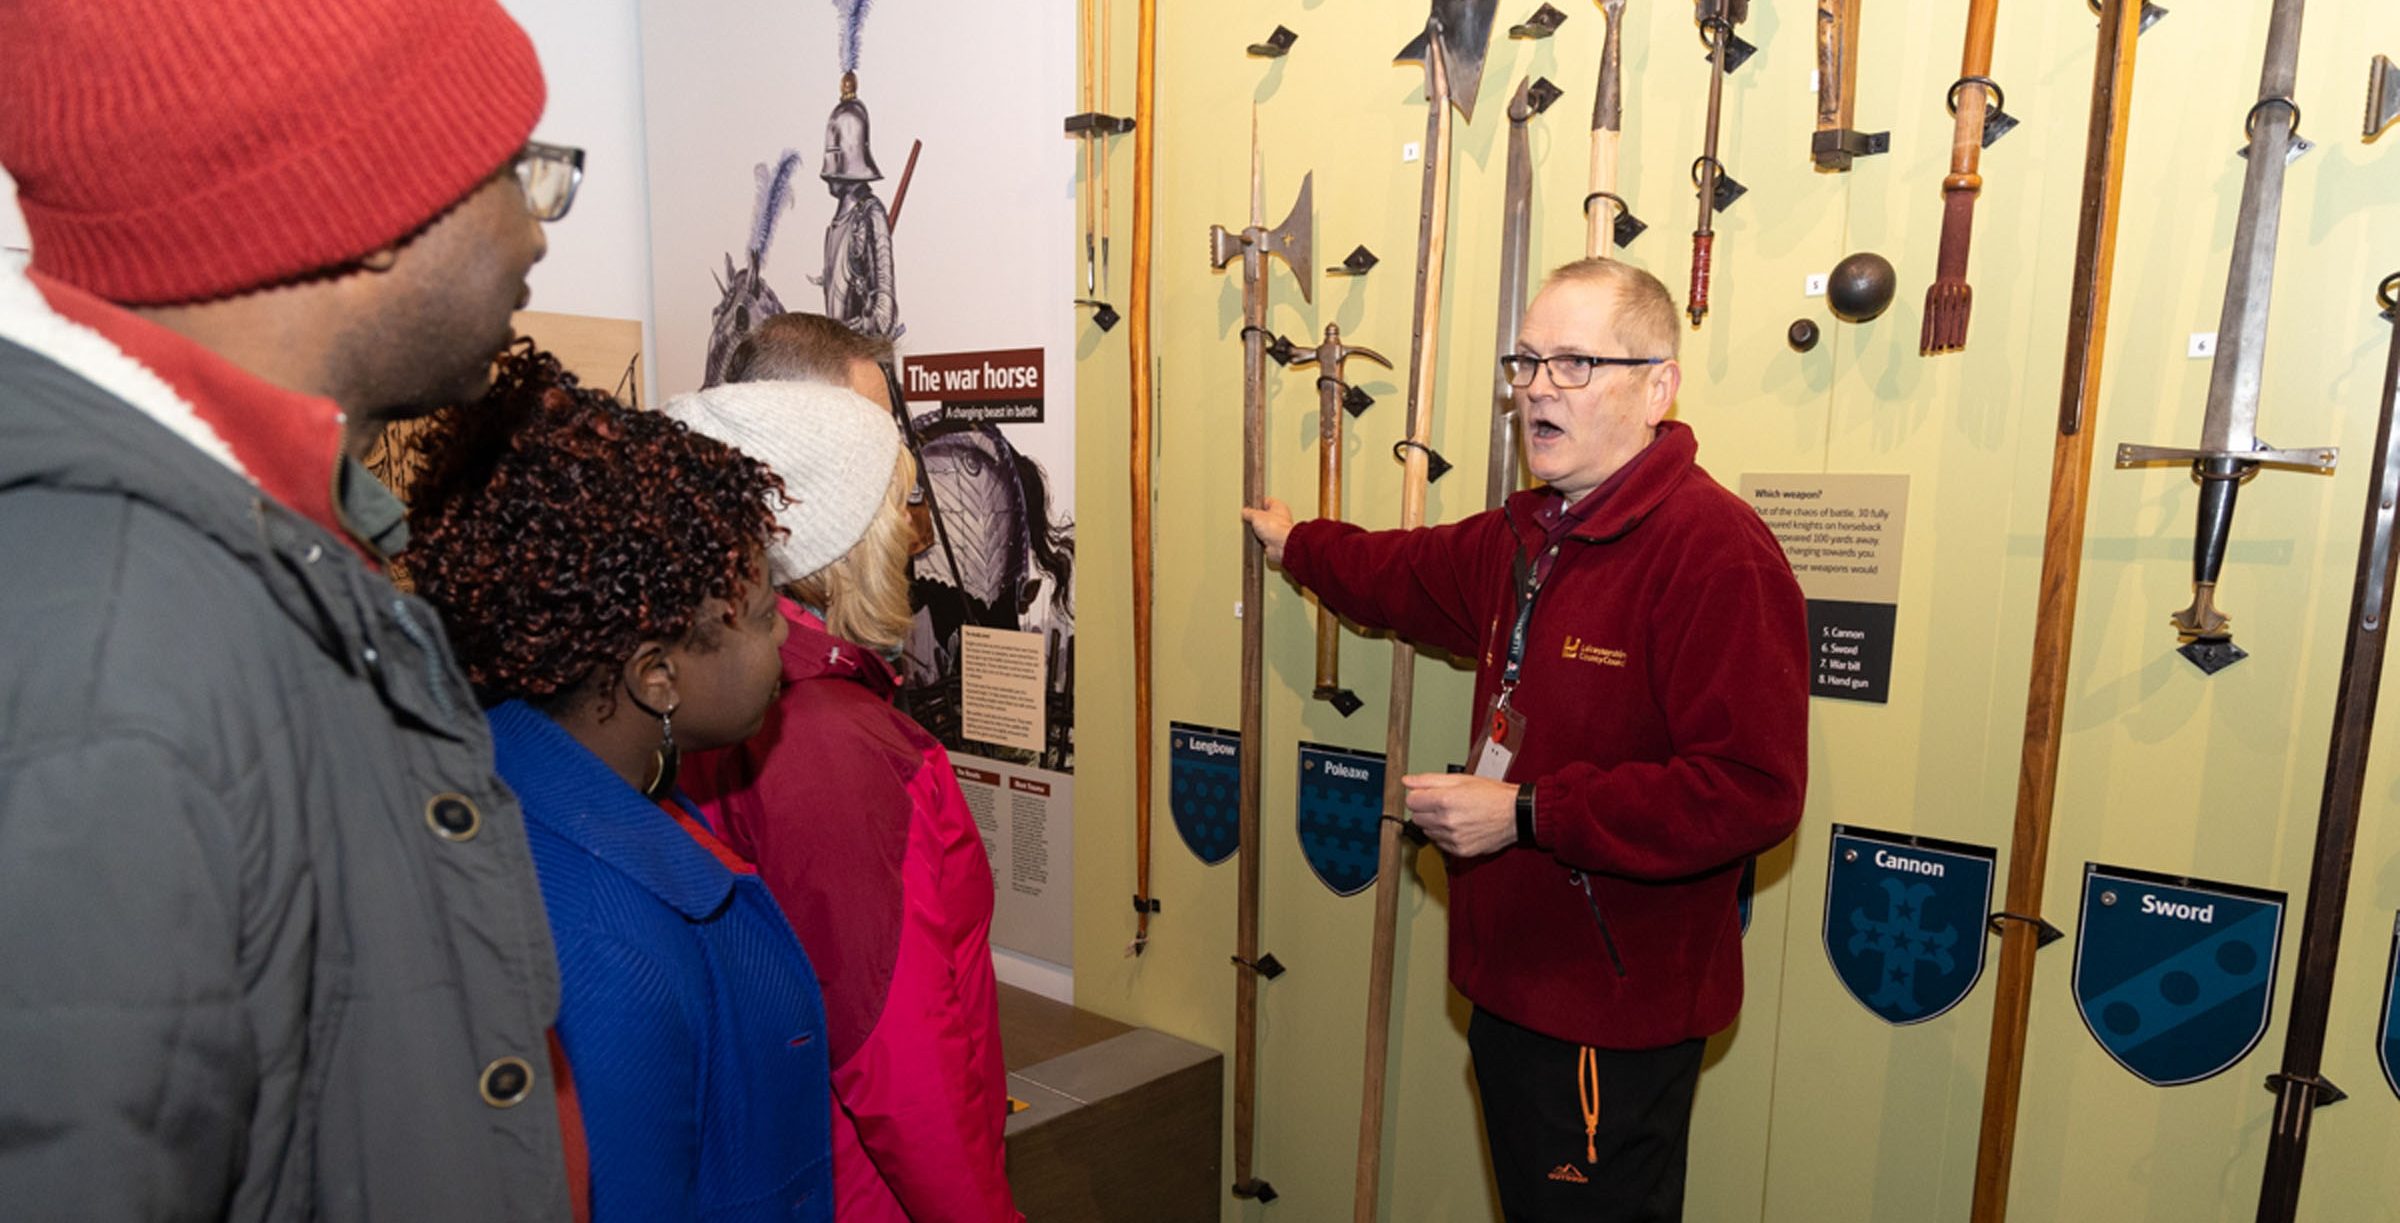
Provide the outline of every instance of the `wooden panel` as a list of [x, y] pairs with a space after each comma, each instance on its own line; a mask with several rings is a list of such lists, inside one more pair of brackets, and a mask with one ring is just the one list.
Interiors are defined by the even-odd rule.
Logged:
[[511, 320], [518, 335], [529, 337], [559, 358], [562, 364], [586, 386], [609, 392], [630, 405], [639, 406], [642, 330], [639, 321], [536, 311], [518, 311]]
[[1132, 1026], [1003, 983], [998, 987], [1001, 1036], [1005, 1066], [1011, 1074], [1042, 1062], [1134, 1030]]
[[1211, 1223], [1220, 1210], [1223, 1057], [1214, 1051], [1147, 1029], [1140, 1029], [1003, 985], [1000, 989], [1001, 1028], [1010, 1095], [1028, 1106], [1010, 1119], [1007, 1129], [1008, 1172], [1017, 1207], [1028, 1219], [1051, 1223], [1122, 1220]]

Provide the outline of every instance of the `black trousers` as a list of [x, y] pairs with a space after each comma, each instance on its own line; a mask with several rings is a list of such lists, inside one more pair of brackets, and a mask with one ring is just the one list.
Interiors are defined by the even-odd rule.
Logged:
[[1681, 1219], [1691, 1110], [1705, 1043], [1697, 1039], [1651, 1051], [1596, 1050], [1536, 1033], [1476, 1008], [1471, 1017], [1468, 1039], [1489, 1148], [1507, 1223], [1674, 1223]]

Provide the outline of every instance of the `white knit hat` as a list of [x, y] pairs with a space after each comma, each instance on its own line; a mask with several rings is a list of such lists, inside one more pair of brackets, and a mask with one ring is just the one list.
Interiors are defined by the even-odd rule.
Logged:
[[778, 523], [788, 534], [769, 549], [770, 578], [778, 585], [809, 576], [846, 554], [862, 538], [881, 507], [891, 483], [902, 441], [891, 414], [847, 388], [825, 384], [769, 381], [720, 385], [671, 399], [660, 410], [700, 434], [721, 441], [769, 467], [783, 482], [790, 502], [778, 514]]

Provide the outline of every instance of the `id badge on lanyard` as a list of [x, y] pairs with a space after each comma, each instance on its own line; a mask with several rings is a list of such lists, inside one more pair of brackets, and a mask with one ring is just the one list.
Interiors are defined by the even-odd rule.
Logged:
[[[1521, 752], [1527, 731], [1527, 718], [1511, 706], [1511, 697], [1520, 677], [1534, 605], [1549, 565], [1526, 565], [1518, 583], [1517, 613], [1510, 634], [1500, 687], [1479, 730], [1469, 770], [1475, 776], [1504, 782], [1515, 757]], [[1557, 545], [1550, 547], [1542, 560], [1555, 564]]]

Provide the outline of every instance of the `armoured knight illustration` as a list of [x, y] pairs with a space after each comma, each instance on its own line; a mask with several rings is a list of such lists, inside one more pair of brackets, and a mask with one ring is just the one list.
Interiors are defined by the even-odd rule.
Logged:
[[737, 266], [728, 253], [723, 274], [717, 278], [722, 297], [713, 312], [710, 341], [706, 358], [703, 386], [713, 386], [721, 382], [725, 366], [739, 340], [760, 321], [784, 312], [785, 308], [763, 277], [766, 258], [779, 217], [791, 207], [790, 183], [801, 162], [798, 152], [786, 148], [771, 167], [764, 162], [756, 166], [757, 198], [745, 264]]
[[915, 718], [948, 744], [958, 742], [958, 655], [963, 627], [970, 625], [1042, 634], [1048, 665], [1048, 739], [1034, 765], [1062, 771], [1072, 768], [1072, 680], [1074, 630], [1072, 604], [1073, 525], [1052, 519], [1047, 478], [1040, 465], [1016, 450], [995, 426], [944, 419], [927, 428], [921, 438], [920, 460], [944, 515], [949, 555], [936, 548], [915, 559], [913, 600], [919, 608], [917, 628], [906, 647], [904, 700]]
[[826, 314], [862, 332], [896, 340], [904, 329], [898, 321], [890, 225], [887, 210], [871, 185], [882, 177], [871, 152], [869, 113], [857, 97], [855, 72], [845, 72], [841, 80], [841, 97], [827, 121], [824, 161], [820, 174], [838, 205], [825, 233], [825, 268], [822, 280]]

